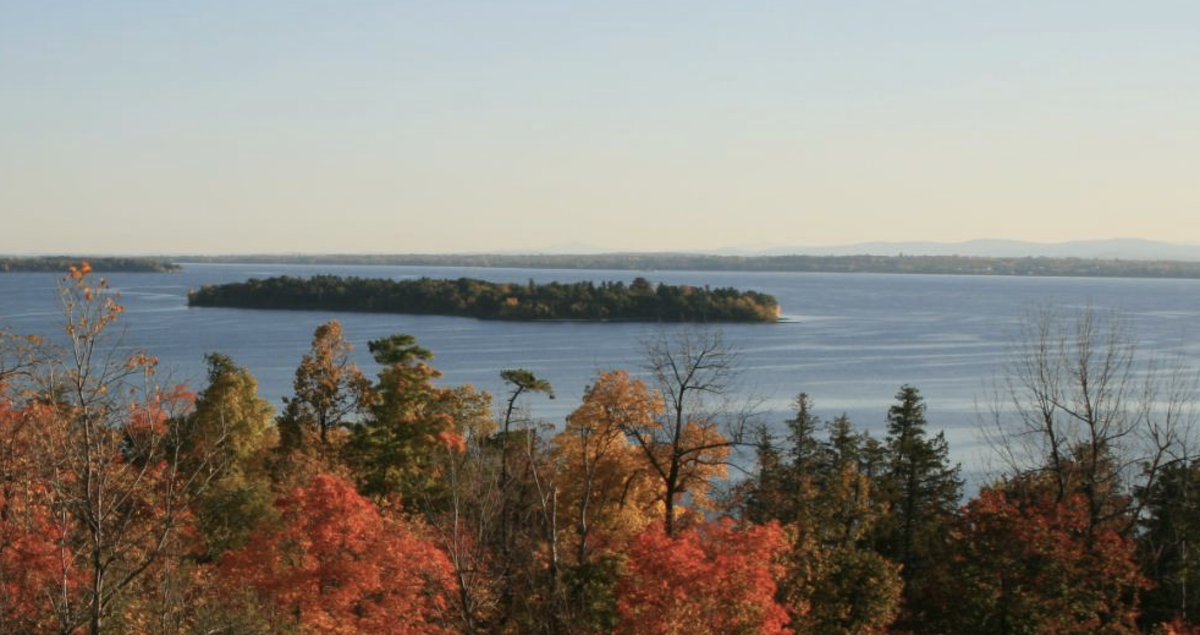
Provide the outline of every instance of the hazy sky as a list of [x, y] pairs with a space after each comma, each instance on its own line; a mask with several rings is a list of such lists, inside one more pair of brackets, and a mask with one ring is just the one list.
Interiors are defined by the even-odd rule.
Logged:
[[956, 240], [995, 237], [1048, 241], [1125, 236], [1200, 243], [1200, 3], [1195, 0], [882, 1], [463, 1], [345, 0], [76, 2], [0, 1], [0, 252], [415, 252], [546, 249], [582, 244], [614, 249], [697, 249], [770, 244], [821, 245], [881, 240]]

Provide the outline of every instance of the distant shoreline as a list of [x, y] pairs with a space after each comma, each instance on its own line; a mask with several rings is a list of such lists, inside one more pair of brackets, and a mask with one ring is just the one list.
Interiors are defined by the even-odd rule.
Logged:
[[165, 259], [200, 264], [243, 264], [417, 266], [535, 269], [642, 271], [694, 271], [844, 273], [1058, 277], [1200, 279], [1200, 261], [1095, 259], [1034, 257], [923, 256], [820, 256], [798, 255], [776, 256], [723, 256], [696, 254], [612, 253], [592, 255], [426, 254], [358, 255], [346, 254], [302, 255], [189, 256]]
[[97, 273], [120, 272], [165, 273], [181, 271], [182, 266], [165, 258], [142, 257], [103, 257], [69, 256], [9, 257], [0, 256], [0, 273], [10, 272], [19, 273], [66, 273], [70, 267], [79, 265], [86, 260]]
[[774, 273], [841, 273], [1031, 277], [1122, 278], [1133, 279], [1200, 279], [1200, 261], [1103, 259], [1048, 257], [921, 256], [913, 255], [881, 256], [868, 255], [842, 256], [787, 255], [779, 256], [729, 256], [669, 253], [609, 253], [596, 255], [426, 254], [365, 255], [360, 254], [288, 255], [271, 254], [220, 256], [98, 257], [59, 256], [41, 257], [0, 257], [0, 272], [65, 272], [68, 267], [87, 259], [98, 272], [137, 272], [160, 273], [179, 271], [183, 264], [272, 265], [318, 266], [323, 265], [499, 268], [516, 269], [601, 270], [640, 272], [659, 271], [696, 271]]

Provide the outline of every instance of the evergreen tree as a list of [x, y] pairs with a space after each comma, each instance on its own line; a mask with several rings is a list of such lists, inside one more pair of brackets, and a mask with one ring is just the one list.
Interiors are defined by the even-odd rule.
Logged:
[[1196, 597], [1200, 590], [1200, 462], [1182, 463], [1170, 465], [1150, 487], [1138, 492], [1146, 511], [1139, 540], [1144, 570], [1154, 583], [1153, 588], [1146, 592], [1143, 599], [1143, 621], [1147, 624], [1170, 621], [1178, 616], [1191, 623], [1200, 623], [1200, 602]]
[[958, 508], [962, 486], [959, 466], [949, 464], [948, 447], [942, 432], [931, 438], [927, 435], [924, 402], [916, 388], [905, 384], [896, 396], [897, 403], [890, 408], [888, 414], [888, 431], [884, 448], [886, 459], [885, 471], [880, 480], [881, 494], [888, 507], [887, 513], [878, 525], [877, 546], [882, 553], [902, 565], [906, 614], [910, 619], [922, 612], [922, 575], [946, 543]]
[[948, 446], [942, 432], [931, 438], [926, 433], [925, 404], [917, 389], [906, 384], [896, 396], [897, 403], [889, 409], [886, 443], [887, 464], [882, 485], [890, 506], [888, 518], [881, 528], [883, 532], [881, 544], [883, 551], [903, 565], [906, 580], [911, 579], [920, 566], [926, 548], [932, 539], [935, 545], [948, 528], [947, 521], [953, 518], [960, 499], [962, 485], [958, 465], [950, 466]]
[[360, 490], [365, 494], [385, 496], [398, 494], [413, 506], [437, 504], [446, 487], [440, 475], [443, 465], [442, 453], [461, 451], [465, 445], [463, 430], [471, 420], [488, 416], [489, 398], [468, 387], [438, 388], [432, 382], [442, 374], [430, 366], [431, 352], [417, 345], [412, 335], [398, 334], [370, 342], [369, 348], [376, 362], [383, 366], [372, 392], [375, 398], [366, 410], [366, 417], [352, 427], [345, 460], [355, 468]]
[[835, 465], [842, 465], [848, 463], [862, 464], [862, 450], [868, 434], [854, 432], [853, 425], [847, 416], [843, 414], [832, 421], [828, 427], [828, 439], [824, 447], [831, 463]]
[[843, 414], [826, 426], [827, 438], [817, 444], [810, 430], [815, 428], [816, 418], [806, 412], [807, 399], [798, 400], [797, 417], [790, 423], [793, 430], [803, 430], [805, 435], [796, 435], [796, 460], [810, 467], [794, 471], [804, 497], [797, 509], [794, 522], [788, 526], [793, 545], [788, 558], [788, 574], [784, 589], [797, 616], [792, 626], [797, 635], [866, 635], [885, 631], [899, 612], [902, 583], [898, 565], [872, 550], [868, 539], [886, 506], [874, 492], [876, 488], [867, 470], [879, 465], [879, 444], [865, 433], [856, 433], [849, 419]]
[[785, 524], [800, 521], [810, 521], [827, 463], [824, 459], [825, 451], [816, 435], [821, 420], [811, 411], [812, 402], [806, 393], [800, 393], [793, 402], [794, 416], [784, 421], [789, 449], [784, 453], [776, 444], [776, 438], [764, 427], [758, 430], [755, 445], [759, 473], [746, 494], [744, 512], [749, 520], [762, 523], [773, 519]]
[[789, 432], [788, 439], [791, 445], [791, 459], [794, 470], [799, 474], [813, 474], [817, 472], [822, 453], [821, 443], [816, 437], [817, 432], [821, 426], [820, 418], [811, 412], [812, 401], [806, 393], [799, 393], [794, 401], [795, 416], [785, 422]]
[[821, 486], [821, 501], [825, 508], [825, 539], [829, 544], [844, 547], [858, 546], [885, 509], [875, 493], [876, 488], [867, 469], [868, 459], [864, 449], [878, 445], [868, 434], [855, 432], [849, 419], [844, 413], [828, 425], [828, 440], [821, 444], [828, 464], [827, 475]]
[[790, 465], [784, 461], [781, 451], [776, 445], [776, 439], [766, 426], [761, 426], [756, 433], [755, 448], [758, 471], [746, 493], [743, 512], [746, 519], [759, 524], [775, 520], [789, 507], [787, 485], [790, 480]]

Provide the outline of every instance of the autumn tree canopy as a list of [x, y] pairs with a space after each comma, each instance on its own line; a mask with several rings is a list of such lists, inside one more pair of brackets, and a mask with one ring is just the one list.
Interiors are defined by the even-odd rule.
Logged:
[[1100, 529], [1089, 539], [1087, 499], [1077, 494], [1059, 502], [1051, 484], [1047, 482], [1040, 487], [991, 487], [965, 506], [963, 517], [952, 535], [947, 560], [941, 572], [941, 623], [952, 633], [1030, 633], [1127, 635], [1139, 632], [1136, 622], [1139, 592], [1149, 587], [1137, 566], [1134, 542], [1111, 527]]
[[391, 514], [383, 513], [355, 491], [353, 485], [334, 476], [320, 475], [276, 502], [280, 517], [278, 523], [265, 523], [253, 532], [244, 548], [224, 555], [221, 564], [222, 574], [231, 586], [249, 585], [270, 608], [270, 621], [281, 628], [296, 628], [298, 632], [325, 635], [442, 635], [454, 632], [447, 611], [454, 588], [452, 569], [445, 555], [408, 523]]
[[554, 452], [560, 467], [561, 495], [559, 505], [566, 525], [571, 528], [573, 551], [577, 562], [584, 562], [603, 544], [618, 546], [653, 522], [661, 518], [663, 506], [660, 481], [655, 476], [643, 453], [626, 436], [624, 430], [651, 425], [662, 410], [662, 400], [650, 391], [644, 383], [630, 377], [624, 370], [601, 373], [586, 391], [580, 406], [568, 416], [564, 430], [553, 438]]
[[333, 320], [318, 327], [314, 333], [310, 351], [303, 356], [295, 374], [293, 396], [285, 399], [285, 410], [278, 423], [283, 447], [289, 450], [306, 449], [317, 443], [323, 448], [330, 442], [330, 432], [349, 426], [354, 414], [370, 405], [373, 398], [369, 382], [349, 355], [354, 347], [345, 339], [340, 321]]
[[775, 601], [776, 579], [782, 574], [781, 555], [787, 548], [781, 529], [774, 524], [738, 529], [729, 520], [681, 530], [673, 536], [667, 534], [659, 522], [650, 526], [633, 540], [628, 553], [628, 572], [618, 583], [619, 635], [726, 635], [732, 633], [748, 635], [790, 635], [788, 611]]

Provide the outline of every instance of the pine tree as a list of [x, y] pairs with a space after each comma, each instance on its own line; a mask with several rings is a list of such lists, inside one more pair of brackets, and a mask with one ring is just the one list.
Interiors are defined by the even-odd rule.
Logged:
[[345, 462], [354, 467], [360, 491], [367, 495], [388, 496], [399, 494], [411, 506], [441, 505], [446, 485], [442, 472], [442, 457], [447, 451], [460, 453], [465, 445], [463, 431], [470, 421], [486, 416], [491, 399], [467, 386], [452, 388], [437, 387], [432, 383], [442, 375], [429, 365], [433, 353], [415, 344], [413, 336], [404, 333], [369, 342], [369, 348], [376, 362], [383, 367], [371, 392], [375, 396], [362, 421], [353, 425], [345, 454]]
[[786, 452], [778, 447], [776, 437], [764, 426], [757, 431], [755, 442], [756, 456], [759, 472], [748, 488], [744, 504], [744, 512], [748, 520], [761, 523], [776, 519], [785, 524], [801, 521], [810, 522], [821, 483], [827, 472], [826, 450], [816, 435], [821, 420], [811, 412], [812, 402], [806, 393], [800, 393], [793, 402], [795, 415], [784, 422], [787, 432], [786, 440], [789, 447]]
[[817, 472], [822, 453], [821, 444], [816, 437], [817, 432], [821, 426], [820, 418], [811, 412], [812, 401], [806, 393], [799, 393], [794, 401], [795, 416], [785, 422], [789, 431], [788, 440], [791, 445], [791, 460], [794, 471], [800, 474], [813, 474]]
[[825, 451], [829, 457], [830, 462], [835, 465], [841, 465], [852, 462], [862, 466], [862, 451], [867, 435], [854, 432], [853, 425], [847, 416], [843, 414], [832, 421], [828, 427], [828, 440], [824, 445]]
[[775, 436], [763, 425], [756, 433], [755, 449], [758, 472], [749, 485], [744, 504], [744, 515], [747, 520], [759, 524], [778, 519], [790, 507], [788, 503], [789, 493], [786, 486], [790, 479], [790, 465], [784, 461]]
[[948, 447], [942, 432], [931, 438], [926, 433], [925, 404], [916, 387], [904, 385], [896, 396], [897, 402], [888, 411], [888, 431], [884, 448], [887, 463], [879, 484], [889, 511], [878, 525], [877, 546], [882, 553], [902, 565], [906, 614], [910, 620], [922, 612], [922, 574], [946, 543], [957, 511], [962, 489], [959, 466], [949, 464]]
[[917, 388], [905, 385], [896, 396], [897, 402], [888, 411], [888, 433], [886, 439], [887, 467], [883, 478], [884, 492], [891, 505], [888, 522], [883, 523], [884, 534], [882, 544], [884, 552], [905, 566], [905, 579], [910, 579], [920, 567], [924, 549], [946, 529], [945, 523], [953, 517], [960, 499], [962, 483], [957, 465], [951, 466], [948, 457], [948, 446], [942, 432], [930, 439], [926, 433], [925, 406]]
[[1139, 497], [1145, 506], [1146, 512], [1139, 538], [1144, 570], [1154, 583], [1153, 588], [1145, 593], [1143, 599], [1143, 613], [1145, 623], [1166, 622], [1178, 617], [1192, 623], [1200, 623], [1200, 603], [1195, 598], [1200, 587], [1200, 475], [1200, 462], [1174, 464], [1165, 469], [1151, 487], [1139, 491]]

